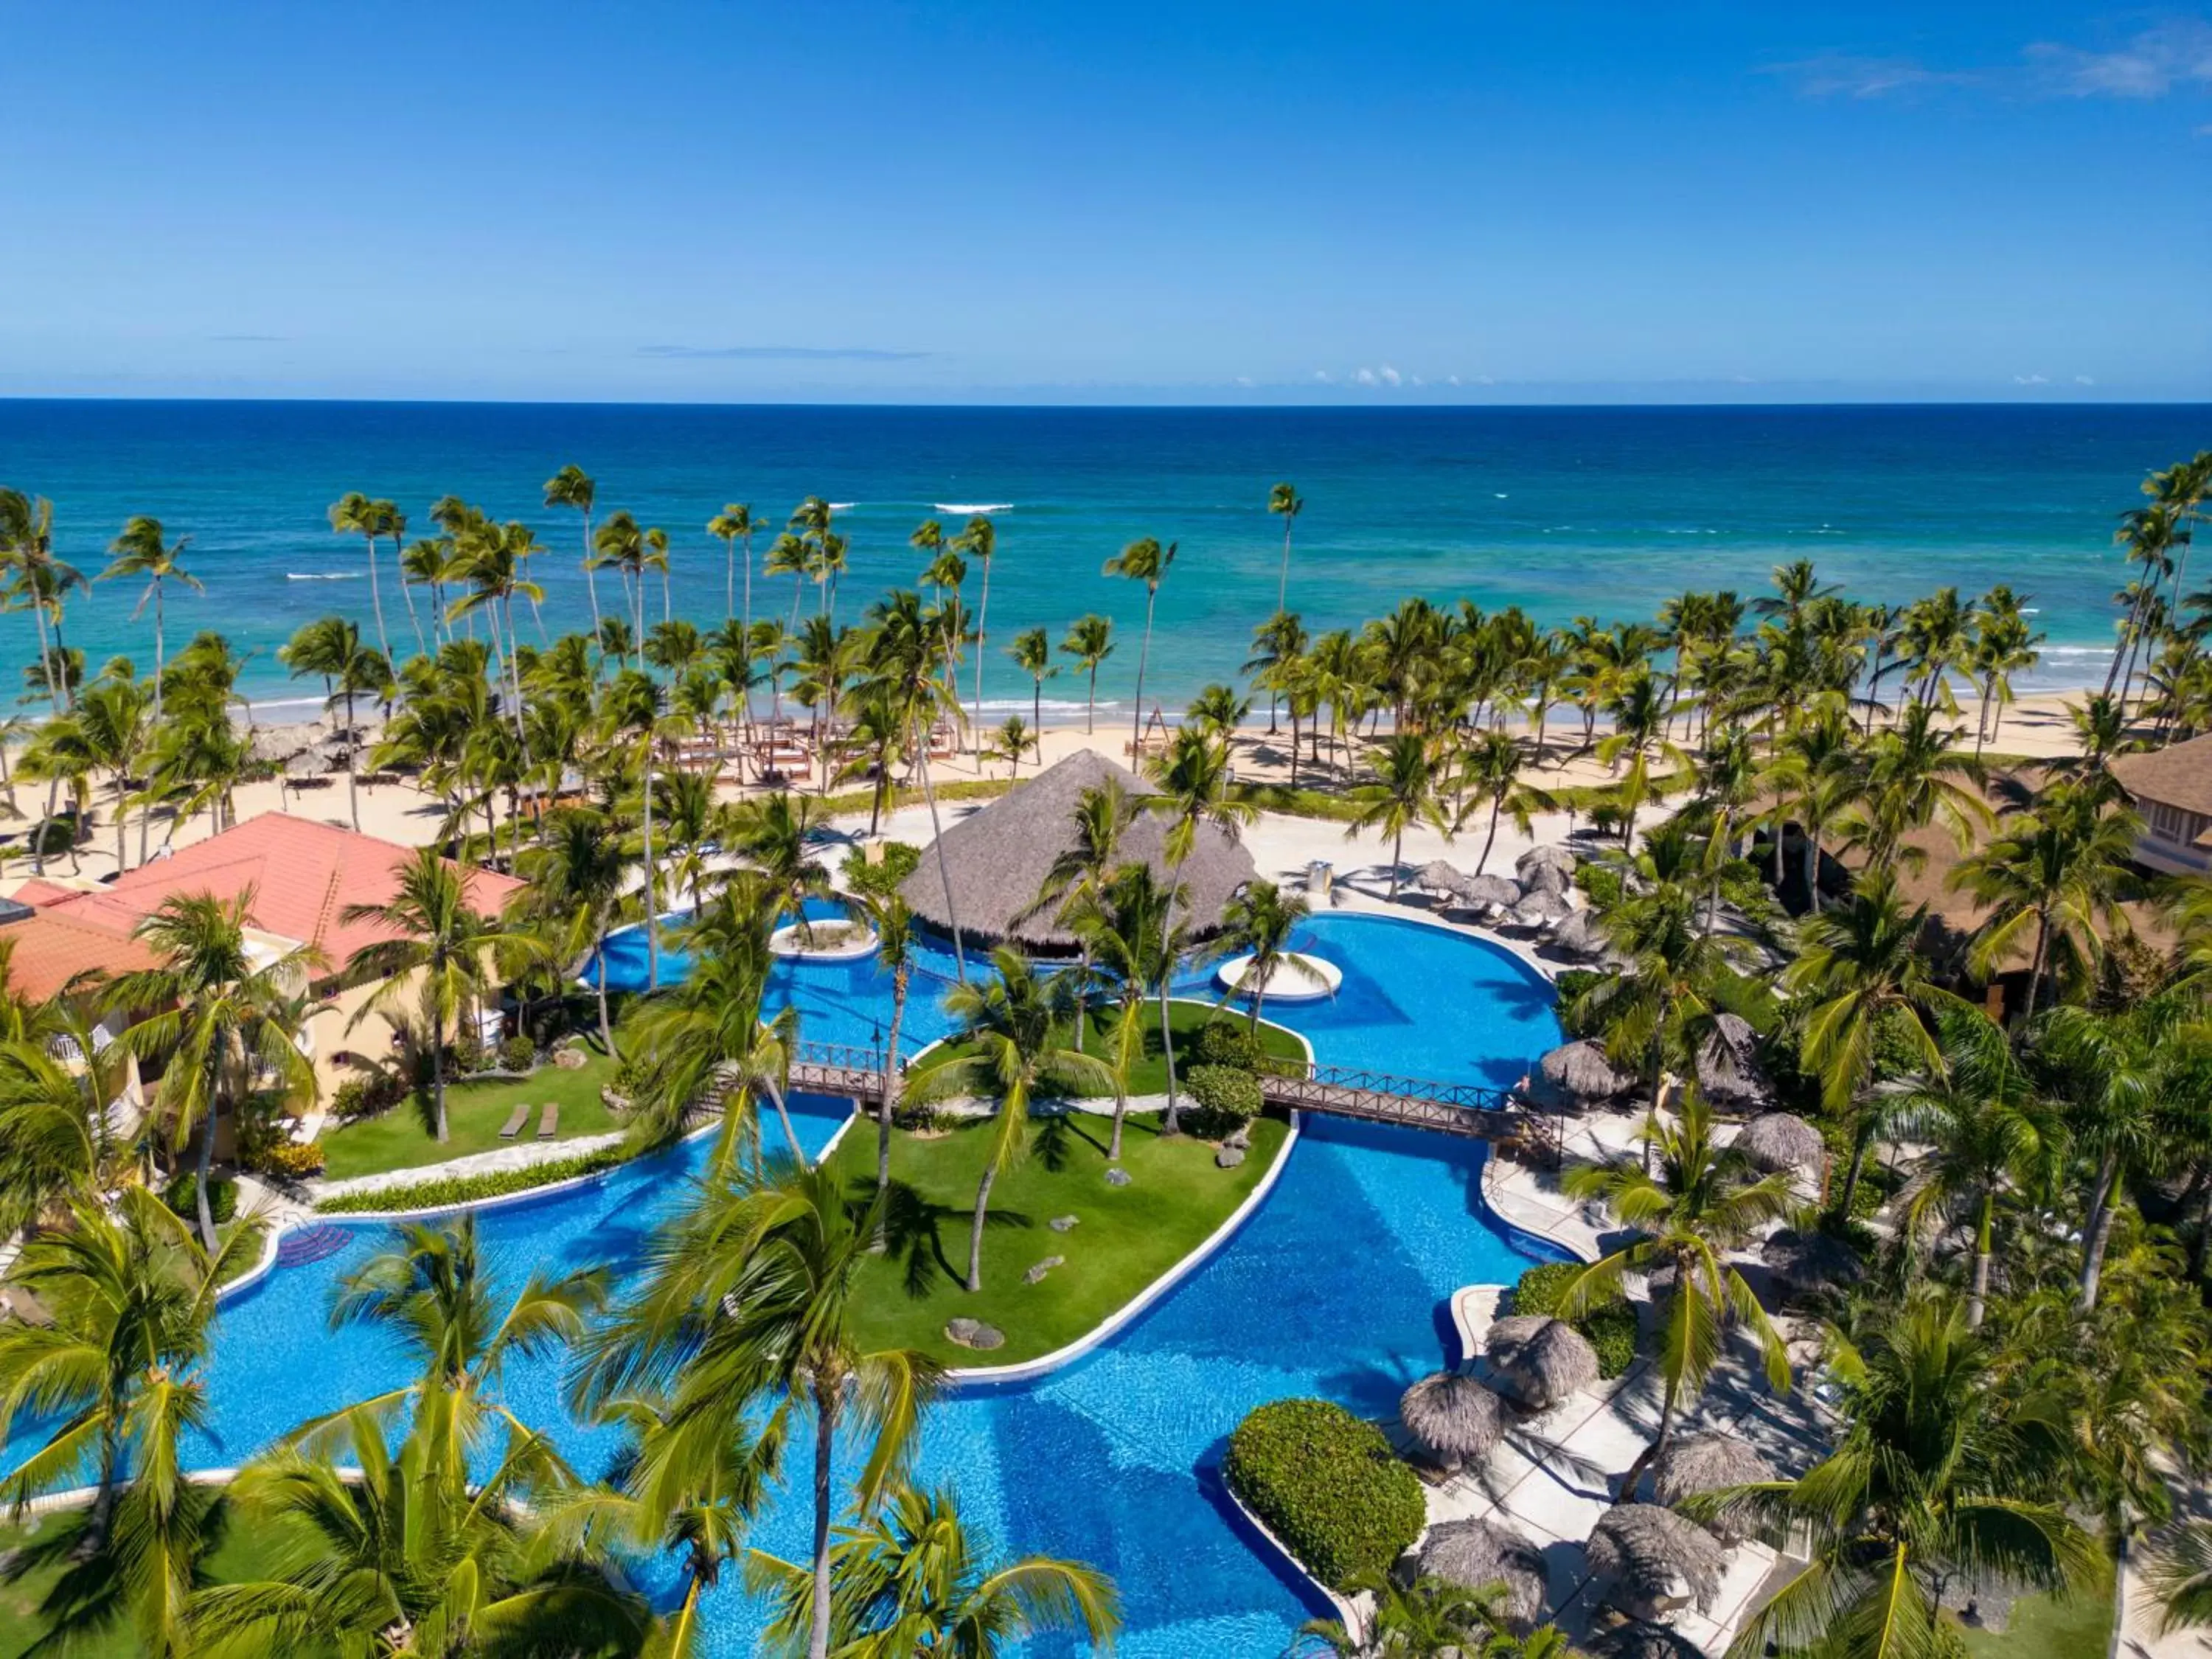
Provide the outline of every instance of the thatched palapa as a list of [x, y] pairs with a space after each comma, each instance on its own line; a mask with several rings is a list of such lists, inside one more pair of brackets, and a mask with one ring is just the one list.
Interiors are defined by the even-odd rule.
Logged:
[[1563, 896], [1572, 885], [1571, 874], [1553, 865], [1537, 864], [1521, 873], [1520, 883], [1527, 890], [1545, 891]]
[[1553, 944], [1562, 951], [1583, 958], [1595, 958], [1606, 953], [1611, 945], [1599, 916], [1594, 910], [1585, 908], [1576, 911], [1561, 922], [1553, 937]]
[[1431, 1460], [1450, 1472], [1486, 1458], [1503, 1437], [1507, 1411], [1500, 1397], [1474, 1377], [1458, 1372], [1437, 1372], [1423, 1378], [1406, 1390], [1400, 1402], [1401, 1422]]
[[1825, 1144], [1818, 1128], [1789, 1112], [1766, 1112], [1747, 1122], [1733, 1144], [1759, 1168], [1768, 1171], [1818, 1170], [1825, 1156]]
[[[1653, 1491], [1658, 1502], [1671, 1508], [1698, 1494], [1777, 1479], [1777, 1469], [1759, 1452], [1741, 1438], [1718, 1431], [1683, 1435], [1670, 1441], [1665, 1457], [1655, 1473]], [[1740, 1522], [1724, 1516], [1705, 1524], [1727, 1544], [1739, 1541], [1744, 1534]]]
[[1724, 1012], [1717, 1016], [1712, 1027], [1700, 1042], [1696, 1055], [1696, 1073], [1700, 1090], [1712, 1104], [1728, 1110], [1753, 1110], [1771, 1103], [1772, 1089], [1758, 1060], [1756, 1035], [1748, 1024], [1738, 1015]]
[[1539, 868], [1547, 868], [1571, 878], [1581, 861], [1571, 849], [1563, 845], [1554, 843], [1535, 846], [1522, 854], [1515, 861], [1515, 872], [1525, 882], [1530, 878], [1532, 872]]
[[1635, 1076], [1613, 1066], [1600, 1043], [1586, 1039], [1565, 1044], [1543, 1056], [1531, 1081], [1530, 1093], [1537, 1104], [1553, 1109], [1580, 1109], [1620, 1097], [1638, 1086]]
[[[940, 842], [963, 936], [981, 942], [1012, 941], [1030, 949], [1073, 952], [1078, 944], [1049, 903], [1039, 907], [1039, 895], [1056, 860], [1073, 843], [1073, 815], [1083, 792], [1114, 780], [1135, 800], [1146, 797], [1148, 788], [1130, 773], [1092, 750], [1082, 750], [944, 830]], [[1238, 888], [1255, 878], [1250, 853], [1217, 826], [1200, 825], [1190, 856], [1179, 871], [1195, 934], [1218, 932], [1222, 912]], [[929, 927], [949, 933], [952, 923], [936, 851], [929, 849], [899, 891], [909, 907]], [[1121, 860], [1146, 862], [1164, 882], [1169, 875], [1164, 845], [1168, 824], [1156, 815], [1140, 811], [1121, 838]]]
[[1510, 879], [1495, 875], [1484, 874], [1467, 878], [1460, 889], [1461, 896], [1469, 903], [1504, 908], [1518, 903], [1522, 896], [1520, 887]]
[[1502, 1585], [1504, 1592], [1500, 1610], [1516, 1633], [1525, 1635], [1542, 1619], [1548, 1579], [1542, 1553], [1532, 1541], [1491, 1522], [1471, 1519], [1447, 1522], [1432, 1528], [1420, 1548], [1420, 1571], [1477, 1592]]
[[1532, 886], [1526, 889], [1513, 910], [1516, 917], [1527, 913], [1547, 922], [1572, 915], [1574, 906], [1562, 895], [1541, 887]]
[[1613, 1579], [1613, 1602], [1635, 1620], [1658, 1620], [1692, 1605], [1708, 1612], [1721, 1584], [1724, 1552], [1721, 1542], [1704, 1528], [1671, 1510], [1655, 1504], [1631, 1503], [1613, 1507], [1596, 1524], [1585, 1547], [1592, 1571]]
[[1664, 1626], [1639, 1621], [1625, 1625], [1591, 1639], [1585, 1650], [1594, 1659], [1709, 1659], [1702, 1649], [1678, 1632]]
[[1863, 1275], [1864, 1267], [1850, 1244], [1819, 1230], [1797, 1231], [1785, 1229], [1772, 1235], [1760, 1249], [1760, 1260], [1775, 1277], [1799, 1291], [1814, 1291], [1851, 1285]]
[[1466, 878], [1456, 867], [1442, 860], [1436, 860], [1423, 866], [1415, 877], [1415, 884], [1433, 894], [1457, 896]]
[[1485, 1351], [1496, 1371], [1500, 1389], [1531, 1410], [1545, 1410], [1597, 1381], [1600, 1364], [1589, 1343], [1577, 1329], [1555, 1317], [1520, 1314], [1496, 1320], [1489, 1328]]

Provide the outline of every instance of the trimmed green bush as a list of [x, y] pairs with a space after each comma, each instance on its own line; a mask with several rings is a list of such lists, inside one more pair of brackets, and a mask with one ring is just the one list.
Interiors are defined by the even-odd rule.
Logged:
[[893, 841], [884, 842], [881, 861], [870, 865], [862, 849], [856, 848], [848, 854], [842, 867], [847, 887], [856, 894], [881, 897], [895, 892], [919, 866], [922, 849], [912, 844]]
[[1266, 1058], [1262, 1044], [1243, 1023], [1213, 1018], [1200, 1029], [1194, 1043], [1191, 1063], [1196, 1066], [1230, 1067], [1249, 1072], [1258, 1072]]
[[1227, 1135], [1260, 1115], [1263, 1103], [1259, 1080], [1251, 1072], [1221, 1065], [1203, 1064], [1192, 1066], [1183, 1079], [1193, 1109], [1187, 1115], [1192, 1132], [1206, 1139]]
[[512, 1072], [526, 1073], [532, 1069], [537, 1061], [537, 1046], [527, 1035], [518, 1034], [502, 1040], [499, 1048], [499, 1060], [501, 1068]]
[[626, 1146], [611, 1146], [577, 1157], [538, 1164], [526, 1168], [328, 1195], [317, 1202], [317, 1212], [335, 1214], [443, 1209], [551, 1185], [617, 1166], [633, 1156]]
[[[1617, 1289], [1592, 1300], [1583, 1314], [1565, 1321], [1589, 1340], [1598, 1358], [1601, 1377], [1611, 1379], [1624, 1374], [1634, 1361], [1638, 1334], [1637, 1312]], [[1512, 1313], [1560, 1317], [1559, 1307], [1568, 1285], [1583, 1271], [1583, 1264], [1572, 1262], [1543, 1263], [1525, 1271], [1512, 1291]]]
[[[197, 1217], [197, 1174], [188, 1170], [173, 1178], [162, 1195], [165, 1202], [173, 1213], [187, 1218]], [[217, 1225], [226, 1224], [236, 1218], [237, 1190], [234, 1180], [216, 1176], [210, 1183], [209, 1194], [211, 1216]]]
[[1363, 1574], [1382, 1574], [1410, 1547], [1425, 1523], [1425, 1506], [1419, 1479], [1395, 1455], [1381, 1429], [1328, 1401], [1291, 1398], [1259, 1407], [1247, 1416], [1231, 1435], [1224, 1472], [1232, 1490], [1271, 1532], [1322, 1582], [1341, 1591]]
[[380, 1072], [346, 1078], [331, 1093], [329, 1109], [331, 1115], [342, 1122], [377, 1115], [397, 1104], [403, 1091], [396, 1077]]

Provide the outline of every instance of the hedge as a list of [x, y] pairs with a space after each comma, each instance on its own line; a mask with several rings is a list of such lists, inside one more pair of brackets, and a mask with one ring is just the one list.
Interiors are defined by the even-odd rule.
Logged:
[[[173, 1177], [163, 1193], [164, 1201], [175, 1215], [187, 1218], [197, 1217], [197, 1173], [188, 1170]], [[234, 1180], [217, 1176], [210, 1182], [209, 1194], [211, 1218], [217, 1225], [227, 1224], [236, 1217], [237, 1189]]]
[[[1638, 1314], [1616, 1288], [1600, 1294], [1587, 1304], [1584, 1312], [1565, 1321], [1589, 1340], [1597, 1358], [1601, 1377], [1610, 1379], [1623, 1375], [1634, 1361], [1638, 1334]], [[1544, 1264], [1525, 1270], [1513, 1290], [1512, 1310], [1515, 1314], [1558, 1316], [1565, 1290], [1583, 1270], [1583, 1264], [1571, 1261]]]
[[568, 1158], [552, 1160], [521, 1168], [332, 1194], [318, 1200], [316, 1212], [331, 1214], [443, 1209], [551, 1185], [609, 1169], [627, 1161], [633, 1154], [626, 1146], [611, 1146]]
[[1249, 1071], [1218, 1065], [1193, 1066], [1183, 1079], [1194, 1109], [1190, 1114], [1192, 1131], [1205, 1139], [1227, 1135], [1259, 1115], [1264, 1104], [1258, 1079]]
[[856, 848], [846, 857], [842, 868], [848, 888], [856, 894], [882, 898], [896, 892], [919, 866], [922, 850], [914, 844], [889, 840], [884, 843], [879, 862], [870, 864], [863, 849]]
[[1409, 1467], [1396, 1458], [1381, 1429], [1328, 1401], [1292, 1398], [1261, 1406], [1248, 1415], [1231, 1435], [1224, 1472], [1231, 1489], [1269, 1530], [1322, 1583], [1342, 1591], [1364, 1577], [1382, 1574], [1413, 1543], [1425, 1523], [1425, 1505], [1419, 1481]]

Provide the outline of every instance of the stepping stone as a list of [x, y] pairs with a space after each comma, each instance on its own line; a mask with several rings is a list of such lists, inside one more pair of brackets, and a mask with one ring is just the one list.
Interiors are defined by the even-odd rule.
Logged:
[[1223, 1143], [1227, 1147], [1240, 1150], [1249, 1149], [1250, 1143], [1250, 1134], [1249, 1126], [1240, 1126]]
[[1004, 1334], [994, 1328], [972, 1317], [958, 1316], [948, 1322], [945, 1328], [945, 1338], [957, 1345], [979, 1351], [993, 1350], [1002, 1346], [1006, 1340]]
[[1041, 1282], [1053, 1268], [1064, 1264], [1065, 1257], [1055, 1255], [1044, 1258], [1030, 1268], [1024, 1275], [1025, 1282], [1032, 1285]]
[[1240, 1166], [1246, 1158], [1246, 1149], [1231, 1146], [1225, 1146], [1217, 1152], [1215, 1160], [1218, 1169], [1229, 1170]]
[[1073, 1230], [1079, 1224], [1079, 1216], [1071, 1214], [1054, 1218], [1047, 1223], [1050, 1229], [1057, 1232], [1065, 1233]]
[[1109, 1168], [1106, 1172], [1105, 1178], [1108, 1184], [1118, 1188], [1126, 1187], [1131, 1183], [1132, 1178], [1125, 1169], [1116, 1166]]

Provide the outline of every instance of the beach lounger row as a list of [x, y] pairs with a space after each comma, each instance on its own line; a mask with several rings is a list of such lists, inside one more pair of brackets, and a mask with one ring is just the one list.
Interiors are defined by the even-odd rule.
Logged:
[[[520, 1138], [532, 1109], [527, 1102], [516, 1106], [500, 1130], [499, 1138], [505, 1141]], [[544, 1103], [539, 1115], [536, 1138], [541, 1140], [554, 1139], [557, 1132], [559, 1108], [557, 1101]]]

